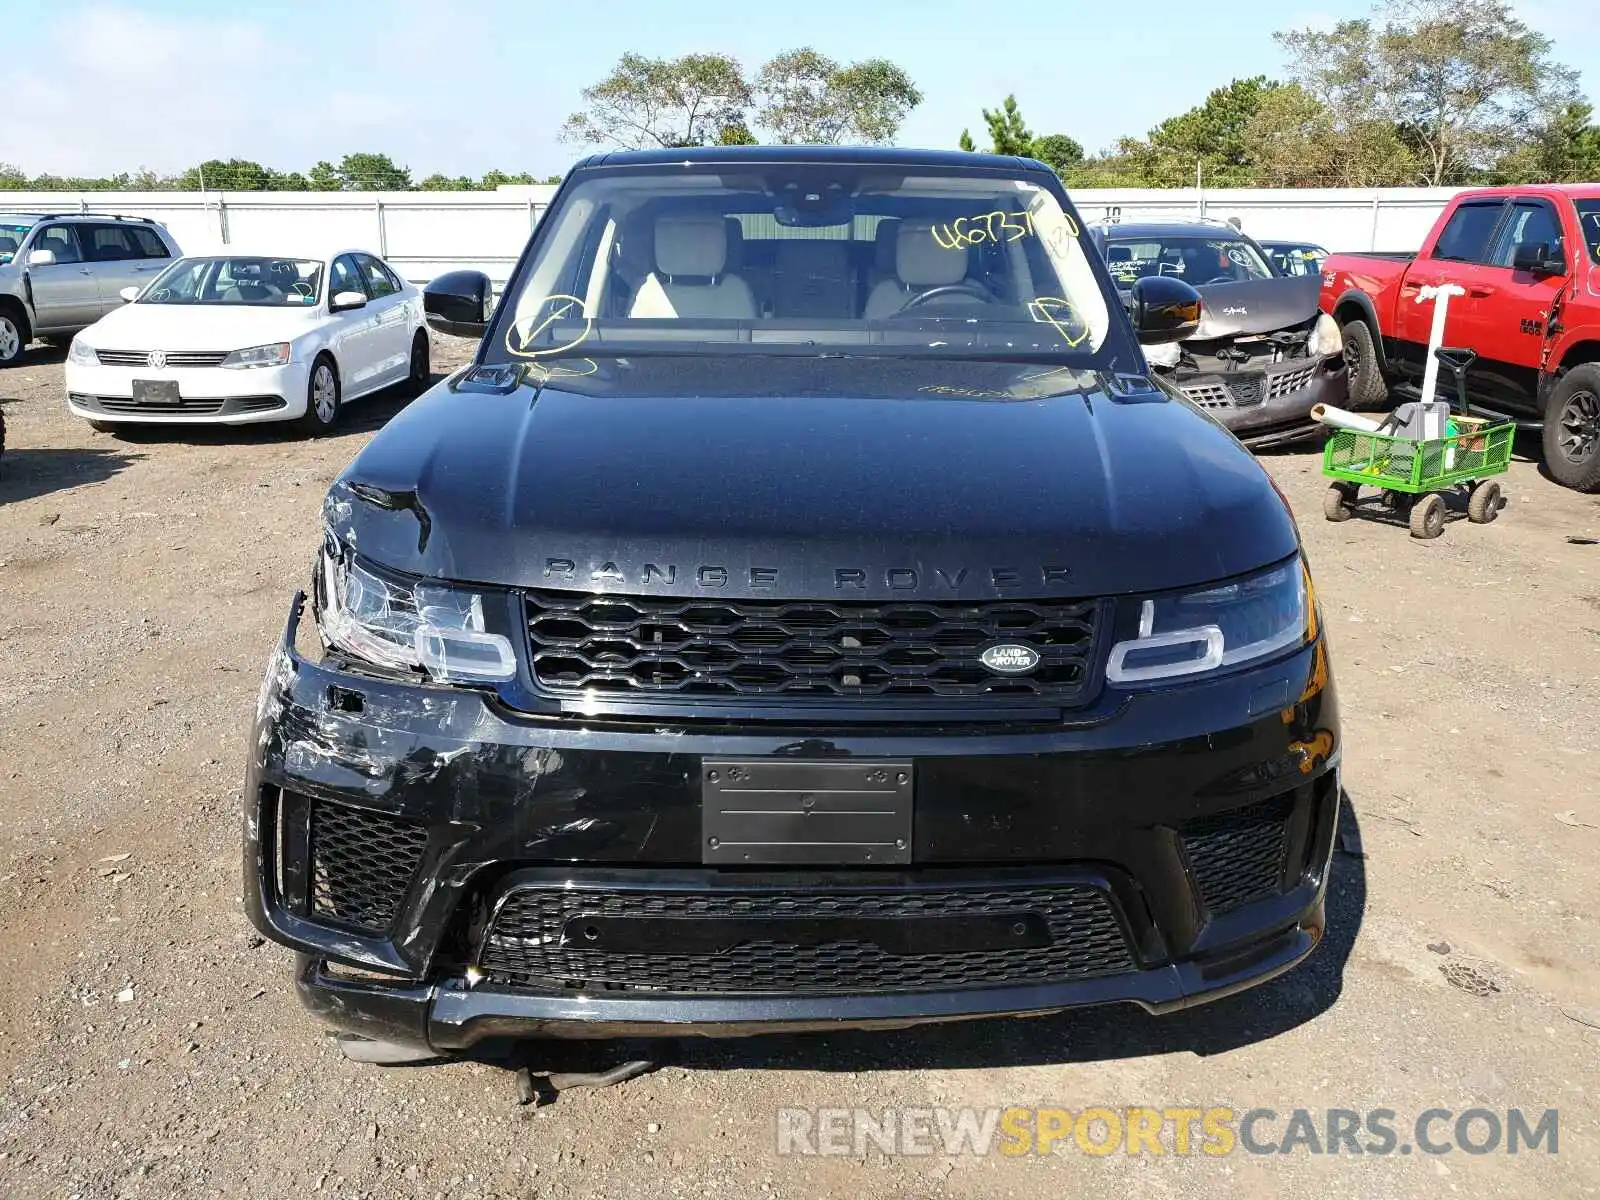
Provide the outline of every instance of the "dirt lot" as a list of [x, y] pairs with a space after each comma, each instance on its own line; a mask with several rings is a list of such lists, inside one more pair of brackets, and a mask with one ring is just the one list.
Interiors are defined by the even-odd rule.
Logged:
[[[289, 954], [255, 937], [240, 910], [238, 813], [247, 729], [263, 664], [311, 556], [324, 487], [400, 402], [379, 399], [352, 410], [337, 436], [309, 443], [276, 432], [98, 435], [64, 412], [59, 354], [39, 350], [0, 379], [11, 445], [0, 465], [0, 955], [0, 1196], [13, 1197], [335, 1196], [340, 1197], [756, 1196], [1017, 1197], [1127, 1193], [1149, 1196], [1583, 1196], [1600, 1189], [1600, 882], [1600, 546], [1569, 543], [1568, 535], [1600, 536], [1600, 503], [1549, 484], [1528, 461], [1514, 464], [1502, 519], [1487, 528], [1455, 523], [1433, 544], [1372, 521], [1325, 524], [1314, 455], [1278, 454], [1267, 463], [1300, 514], [1329, 621], [1346, 724], [1349, 798], [1333, 882], [1330, 938], [1312, 961], [1274, 984], [1189, 1014], [1157, 1020], [1130, 1009], [883, 1035], [684, 1044], [671, 1067], [612, 1090], [571, 1092], [549, 1108], [517, 1108], [509, 1074], [480, 1064], [389, 1070], [348, 1064], [294, 1001]], [[930, 1104], [1276, 1108], [1393, 1108], [1402, 1134], [1425, 1108], [1559, 1109], [1559, 1152], [1367, 1156], [1085, 1156], [1068, 1142], [1057, 1157], [778, 1158], [774, 1119], [780, 1105], [921, 1106]]]

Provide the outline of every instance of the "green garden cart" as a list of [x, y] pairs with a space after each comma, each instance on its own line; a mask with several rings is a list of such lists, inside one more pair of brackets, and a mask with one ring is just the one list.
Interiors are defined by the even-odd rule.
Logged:
[[1466, 494], [1468, 520], [1481, 525], [1495, 520], [1502, 505], [1501, 484], [1493, 477], [1507, 473], [1516, 431], [1515, 422], [1496, 424], [1465, 415], [1465, 369], [1477, 355], [1444, 347], [1438, 357], [1456, 373], [1463, 412], [1449, 418], [1446, 437], [1418, 440], [1346, 429], [1335, 429], [1325, 444], [1322, 473], [1332, 481], [1324, 497], [1324, 516], [1330, 521], [1344, 521], [1354, 514], [1362, 486], [1379, 489], [1382, 507], [1407, 518], [1412, 537], [1434, 539], [1444, 531], [1447, 493]]

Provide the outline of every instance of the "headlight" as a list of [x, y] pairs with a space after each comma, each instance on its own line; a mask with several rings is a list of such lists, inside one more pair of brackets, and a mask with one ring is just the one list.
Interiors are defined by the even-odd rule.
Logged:
[[513, 679], [517, 665], [508, 638], [485, 631], [482, 596], [468, 591], [423, 583], [407, 585], [380, 577], [325, 545], [318, 565], [319, 625], [327, 643], [377, 665], [403, 669], [421, 668], [437, 681], [457, 683], [495, 682]]
[[231, 352], [223, 360], [220, 366], [232, 368], [269, 367], [286, 365], [290, 362], [291, 348], [290, 343], [276, 343]]
[[1338, 325], [1330, 315], [1321, 312], [1317, 317], [1307, 342], [1308, 353], [1314, 357], [1323, 357], [1341, 353], [1343, 348], [1341, 331]]
[[70, 344], [68, 354], [68, 361], [80, 365], [98, 365], [99, 361], [96, 350], [84, 343], [80, 337], [74, 337]]
[[1142, 600], [1137, 636], [1114, 644], [1107, 665], [1107, 680], [1121, 684], [1168, 680], [1226, 669], [1262, 659], [1304, 643], [1316, 633], [1308, 576], [1302, 560], [1297, 560], [1222, 586]]

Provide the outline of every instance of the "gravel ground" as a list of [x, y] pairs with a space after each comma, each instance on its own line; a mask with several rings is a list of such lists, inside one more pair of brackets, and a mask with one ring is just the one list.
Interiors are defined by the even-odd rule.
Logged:
[[[1266, 462], [1301, 516], [1329, 623], [1346, 725], [1346, 811], [1332, 888], [1330, 937], [1310, 962], [1273, 984], [1188, 1014], [1156, 1020], [1130, 1008], [906, 1033], [683, 1043], [667, 1068], [611, 1090], [568, 1092], [549, 1108], [518, 1108], [509, 1073], [478, 1063], [391, 1070], [348, 1064], [294, 1000], [289, 954], [255, 936], [240, 910], [238, 813], [247, 727], [265, 659], [310, 561], [324, 487], [401, 401], [377, 399], [352, 408], [336, 436], [309, 442], [271, 431], [98, 435], [64, 412], [59, 353], [40, 349], [0, 378], [11, 444], [0, 464], [0, 879], [0, 1189], [4, 1197], [407, 1197], [726, 1196], [1039, 1197], [1137, 1190], [1144, 1196], [1588, 1196], [1600, 1188], [1594, 1097], [1600, 1094], [1599, 789], [1600, 547], [1566, 540], [1600, 536], [1600, 503], [1553, 486], [1528, 461], [1513, 464], [1504, 515], [1487, 528], [1455, 523], [1433, 544], [1374, 521], [1325, 524], [1314, 455], [1276, 454]], [[781, 1105], [888, 1107], [930, 1104], [1276, 1108], [1393, 1108], [1402, 1132], [1426, 1108], [1560, 1109], [1559, 1153], [1411, 1155], [1127, 1155], [778, 1157], [774, 1115]], [[436, 347], [436, 364], [463, 361], [455, 344]]]

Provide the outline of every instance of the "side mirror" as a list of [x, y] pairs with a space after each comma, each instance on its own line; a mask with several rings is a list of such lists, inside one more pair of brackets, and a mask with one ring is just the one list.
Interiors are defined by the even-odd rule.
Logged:
[[352, 291], [344, 291], [334, 295], [330, 302], [330, 311], [336, 312], [353, 310], [363, 308], [367, 305], [368, 301], [367, 297], [364, 293]]
[[427, 284], [423, 292], [423, 305], [426, 322], [435, 331], [460, 337], [481, 338], [486, 330], [494, 307], [493, 288], [490, 279], [480, 271], [460, 270], [444, 274]]
[[1515, 248], [1512, 265], [1514, 270], [1540, 275], [1557, 275], [1564, 274], [1566, 269], [1565, 263], [1547, 243], [1522, 243]]
[[54, 251], [47, 249], [36, 249], [29, 252], [28, 260], [30, 267], [42, 267], [56, 264], [57, 260]]
[[1143, 277], [1135, 281], [1125, 300], [1138, 340], [1143, 344], [1150, 345], [1179, 341], [1195, 333], [1200, 324], [1202, 303], [1199, 293], [1190, 285], [1175, 277], [1158, 275]]
[[132, 302], [137, 299], [140, 293], [140, 288], [136, 286], [129, 286], [121, 289], [119, 295], [124, 302]]

